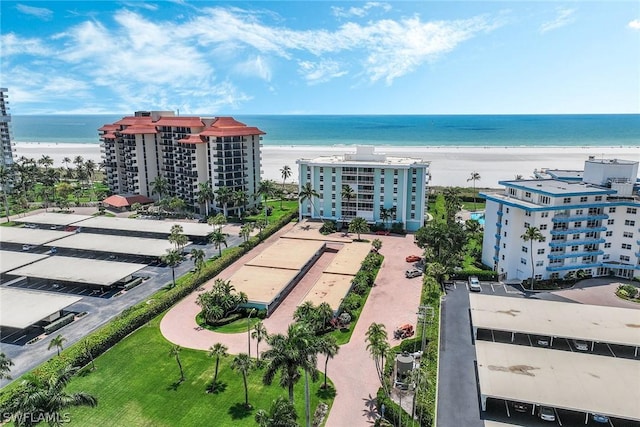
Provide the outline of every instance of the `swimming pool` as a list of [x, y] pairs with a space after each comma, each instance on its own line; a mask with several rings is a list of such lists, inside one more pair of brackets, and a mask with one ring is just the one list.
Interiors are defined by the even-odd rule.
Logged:
[[484, 212], [472, 212], [470, 215], [470, 219], [478, 221], [480, 224], [480, 225], [484, 226], [485, 222], [485, 216]]

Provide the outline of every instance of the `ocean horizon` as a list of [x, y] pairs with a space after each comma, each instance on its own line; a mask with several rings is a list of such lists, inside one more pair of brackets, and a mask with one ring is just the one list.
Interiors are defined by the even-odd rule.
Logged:
[[[250, 126], [255, 126], [266, 132], [263, 142], [264, 146], [338, 146], [371, 145], [393, 147], [434, 147], [439, 146], [538, 147], [571, 146], [600, 147], [640, 147], [640, 114], [608, 114], [524, 115], [232, 115], [238, 120]], [[18, 143], [85, 144], [99, 144], [97, 129], [103, 125], [115, 122], [125, 115], [12, 115], [13, 142]]]

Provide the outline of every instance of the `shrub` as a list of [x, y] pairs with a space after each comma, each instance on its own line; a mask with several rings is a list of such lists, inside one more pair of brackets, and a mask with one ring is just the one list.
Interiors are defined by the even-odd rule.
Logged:
[[332, 221], [324, 221], [323, 225], [322, 226], [319, 230], [321, 234], [325, 235], [333, 233], [336, 231], [336, 222]]
[[628, 284], [622, 284], [624, 285], [620, 285], [617, 289], [617, 293], [622, 297], [635, 298], [638, 294], [638, 288], [632, 285]]
[[349, 293], [344, 299], [342, 303], [342, 308], [346, 311], [353, 316], [357, 310], [362, 304], [362, 298], [358, 295], [354, 293]]

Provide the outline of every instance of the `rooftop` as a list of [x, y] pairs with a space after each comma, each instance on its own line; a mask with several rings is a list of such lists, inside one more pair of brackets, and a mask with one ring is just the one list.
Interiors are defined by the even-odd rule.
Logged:
[[39, 246], [70, 235], [70, 233], [65, 231], [42, 229], [30, 229], [22, 227], [0, 227], [0, 242], [5, 243], [27, 244]]
[[375, 151], [373, 146], [357, 146], [355, 152], [342, 155], [321, 156], [311, 159], [301, 159], [297, 161], [300, 163], [307, 163], [317, 165], [335, 165], [360, 167], [369, 165], [382, 166], [388, 166], [407, 167], [413, 165], [426, 165], [430, 163], [418, 158], [402, 157], [396, 157], [388, 156], [383, 153], [379, 153]]
[[0, 250], [0, 259], [2, 260], [0, 263], [0, 273], [5, 273], [14, 269], [40, 260], [45, 258], [50, 255], [44, 254], [36, 254], [28, 252], [24, 252], [10, 251]]
[[247, 294], [249, 302], [271, 303], [282, 291], [291, 280], [298, 274], [297, 270], [256, 266], [244, 265], [235, 272], [229, 279], [230, 283], [233, 285], [237, 292], [243, 292]]
[[605, 188], [579, 182], [569, 182], [553, 179], [536, 179], [532, 180], [519, 180], [499, 181], [499, 184], [509, 187], [513, 187], [532, 191], [533, 192], [545, 194], [551, 196], [557, 196], [561, 197], [567, 194], [576, 193], [588, 195], [591, 194], [615, 194], [615, 190]]
[[24, 329], [57, 312], [81, 300], [81, 297], [70, 296], [62, 294], [5, 287], [0, 287], [0, 326], [22, 329]]
[[27, 216], [20, 218], [16, 218], [14, 222], [53, 225], [58, 225], [63, 226], [70, 225], [76, 222], [91, 218], [89, 215], [68, 214], [49, 212], [45, 212]]
[[136, 232], [143, 232], [163, 234], [169, 235], [172, 226], [177, 224], [183, 227], [183, 234], [191, 236], [207, 237], [213, 231], [212, 227], [207, 224], [192, 222], [165, 221], [161, 220], [125, 218], [100, 216], [94, 216], [73, 225], [79, 226], [100, 229], [118, 230]]
[[166, 255], [167, 251], [173, 249], [173, 244], [166, 239], [159, 239], [107, 234], [81, 233], [74, 233], [62, 239], [53, 242], [48, 246], [55, 246], [60, 248], [64, 248], [120, 254], [124, 254], [155, 257], [160, 257]]
[[328, 303], [333, 310], [336, 312], [351, 286], [351, 282], [354, 276], [339, 274], [333, 274], [324, 272], [305, 296], [302, 302], [310, 301], [316, 306], [324, 302]]
[[325, 246], [325, 242], [321, 241], [309, 241], [293, 239], [287, 239], [281, 238], [245, 264], [251, 266], [271, 267], [284, 269], [301, 270], [313, 256]]

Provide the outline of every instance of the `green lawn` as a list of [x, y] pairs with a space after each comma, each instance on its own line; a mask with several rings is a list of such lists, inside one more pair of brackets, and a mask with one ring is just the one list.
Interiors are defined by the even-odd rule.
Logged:
[[[272, 213], [267, 217], [270, 224], [277, 221], [284, 216], [289, 214], [292, 211], [297, 210], [298, 206], [298, 200], [286, 200], [282, 202], [282, 209], [280, 209], [281, 203], [279, 199], [272, 199], [267, 202], [268, 206], [272, 207]], [[251, 215], [244, 218], [244, 222], [249, 222], [264, 218], [264, 208], [259, 213], [255, 215]]]
[[[198, 325], [206, 329], [220, 333], [234, 333], [245, 332], [246, 334], [247, 328], [247, 319], [246, 317], [238, 319], [224, 325], [218, 326], [212, 326], [207, 324], [200, 313], [196, 317], [196, 321]], [[249, 318], [249, 327], [251, 331], [253, 328], [261, 319], [255, 317]]]
[[[241, 375], [234, 372], [229, 368], [232, 356], [220, 361], [219, 378], [223, 388], [217, 395], [204, 392], [211, 381], [215, 367], [215, 359], [209, 358], [205, 351], [182, 349], [180, 356], [185, 371], [186, 381], [178, 384], [179, 370], [174, 358], [168, 356], [171, 344], [163, 338], [159, 330], [160, 316], [122, 341], [95, 361], [97, 370], [75, 378], [70, 383], [67, 391], [85, 391], [97, 397], [99, 402], [97, 408], [74, 408], [70, 413], [72, 425], [81, 426], [94, 425], [147, 426], [160, 427], [213, 425], [218, 426], [256, 426], [254, 416], [257, 409], [268, 409], [272, 401], [279, 396], [287, 396], [287, 390], [277, 385], [279, 376], [270, 387], [263, 385], [261, 370], [253, 371], [249, 376], [249, 401], [254, 407], [248, 411], [244, 409], [244, 389]], [[320, 380], [311, 384], [311, 409], [313, 413], [320, 400], [332, 404], [332, 396], [321, 400], [322, 375]], [[304, 384], [302, 380], [295, 387], [295, 401], [300, 423], [304, 421]]]

